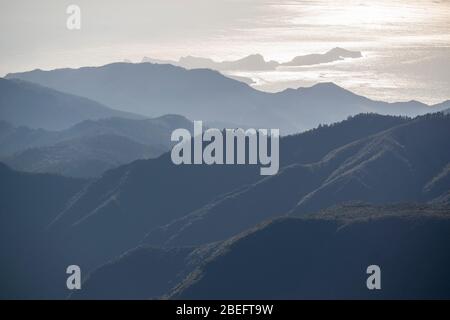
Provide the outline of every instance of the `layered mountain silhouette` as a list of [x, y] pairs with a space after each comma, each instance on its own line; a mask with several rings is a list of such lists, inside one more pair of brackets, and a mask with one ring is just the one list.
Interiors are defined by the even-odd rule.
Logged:
[[330, 50], [323, 54], [311, 54], [302, 56], [298, 56], [292, 59], [291, 61], [281, 64], [283, 66], [305, 66], [326, 63], [338, 61], [342, 60], [346, 58], [358, 58], [362, 57], [361, 52], [357, 51], [352, 51], [337, 47]]
[[253, 54], [237, 60], [217, 62], [212, 59], [192, 56], [181, 57], [178, 61], [170, 60], [162, 60], [145, 57], [141, 61], [146, 62], [162, 64], [170, 64], [182, 67], [188, 69], [192, 69], [205, 68], [220, 71], [248, 71], [269, 70], [273, 70], [281, 64], [272, 60], [267, 62], [261, 54]]
[[17, 152], [33, 147], [54, 143], [57, 135], [57, 131], [51, 131], [43, 129], [35, 129], [23, 126], [15, 126], [8, 122], [0, 120], [0, 157], [10, 156]]
[[93, 120], [112, 117], [121, 117], [135, 119], [143, 118], [143, 117], [126, 112], [114, 110], [99, 103], [86, 98], [64, 93], [32, 83], [18, 80], [7, 80], [0, 77], [0, 120], [8, 122], [16, 126], [26, 126], [32, 128], [41, 128], [49, 130], [56, 130], [65, 129], [83, 120]]
[[[437, 270], [436, 276], [442, 277], [441, 270], [448, 269], [448, 241], [447, 218], [440, 217], [448, 210], [449, 189], [449, 117], [440, 112], [412, 119], [371, 114], [359, 115], [329, 126], [321, 126], [305, 133], [284, 137], [280, 141], [281, 170], [276, 176], [259, 176], [259, 166], [217, 166], [173, 165], [169, 152], [155, 159], [139, 160], [108, 171], [98, 179], [89, 181], [37, 174], [18, 173], [5, 167], [0, 173], [6, 176], [2, 198], [7, 198], [4, 229], [10, 228], [9, 216], [20, 217], [16, 222], [19, 226], [10, 230], [27, 230], [21, 225], [27, 219], [21, 215], [46, 215], [33, 231], [38, 237], [29, 237], [27, 232], [5, 232], [3, 242], [11, 246], [6, 252], [14, 265], [3, 274], [12, 279], [25, 279], [15, 288], [14, 281], [1, 293], [5, 296], [49, 297], [66, 297], [65, 274], [60, 272], [75, 261], [89, 277], [83, 285], [85, 291], [74, 294], [71, 298], [194, 298], [198, 297], [273, 298], [408, 297], [398, 289], [404, 287], [406, 281], [420, 275], [422, 279], [409, 292], [411, 297], [447, 297], [449, 290], [432, 277], [431, 270]], [[378, 262], [394, 272], [385, 279], [393, 286], [379, 295], [371, 296], [365, 287], [365, 267]], [[326, 214], [316, 212], [339, 203], [354, 200], [366, 201], [381, 205], [393, 202], [423, 202], [412, 209], [360, 209], [364, 214], [356, 214], [354, 209], [334, 209]], [[20, 189], [29, 184], [28, 179], [11, 191], [17, 198], [11, 197], [8, 189], [20, 177], [36, 179], [39, 192], [20, 193]], [[431, 269], [410, 269], [402, 277], [398, 270], [408, 263], [417, 263], [427, 260]], [[337, 266], [323, 282], [317, 279], [322, 275], [320, 262], [326, 267]], [[292, 216], [257, 228], [249, 233], [249, 229], [281, 216]], [[118, 290], [112, 290], [110, 278], [119, 277]], [[55, 188], [65, 193], [56, 200], [50, 195]], [[395, 256], [399, 252], [412, 252], [405, 261]], [[323, 291], [325, 283], [332, 283], [333, 290]], [[312, 290], [313, 283], [317, 283], [320, 290]], [[29, 263], [39, 266], [30, 271]], [[30, 205], [30, 210], [21, 209], [23, 205]], [[274, 257], [269, 263], [266, 253]], [[375, 217], [377, 210], [386, 212]], [[383, 251], [390, 244], [392, 251]], [[258, 284], [263, 275], [267, 280]], [[254, 264], [242, 258], [254, 259]], [[252, 269], [254, 277], [247, 277]], [[18, 236], [28, 240], [17, 241]], [[430, 286], [421, 290], [426, 282]], [[27, 250], [17, 250], [21, 245]]]
[[91, 136], [74, 139], [66, 140], [51, 146], [28, 149], [12, 156], [5, 158], [4, 162], [15, 169], [28, 172], [55, 173], [66, 176], [77, 177], [97, 177], [107, 170], [138, 159], [150, 158], [155, 157], [168, 150], [158, 146], [153, 148], [136, 142], [124, 136], [101, 134], [102, 135]]
[[450, 135], [450, 117], [437, 114], [422, 117], [370, 136], [333, 149], [319, 161], [307, 164], [297, 163], [286, 166], [277, 175], [265, 178], [226, 195], [183, 217], [153, 231], [146, 237], [146, 243], [171, 246], [186, 245], [196, 245], [225, 239], [250, 227], [265, 219], [285, 214], [302, 214], [319, 210], [337, 203], [354, 200], [360, 200], [379, 204], [384, 203], [418, 201], [427, 202], [446, 195], [449, 188], [450, 143], [446, 137]]
[[276, 93], [261, 92], [242, 82], [228, 78], [216, 71], [205, 69], [194, 69], [190, 70], [167, 64], [142, 63], [138, 64], [122, 63], [116, 63], [98, 67], [86, 67], [78, 69], [62, 69], [50, 71], [35, 70], [29, 72], [9, 74], [8, 79], [17, 78], [33, 82], [65, 92], [86, 97], [122, 111], [137, 113], [152, 117], [170, 113], [183, 115], [192, 120], [219, 121], [261, 128], [280, 128], [282, 134], [293, 133], [313, 128], [321, 124], [328, 124], [340, 121], [351, 115], [368, 112], [373, 112], [386, 115], [399, 115], [414, 116], [443, 110], [449, 107], [447, 103], [431, 106], [416, 101], [389, 103], [371, 100], [353, 93], [331, 83], [323, 83], [307, 88], [289, 89]]
[[[216, 61], [206, 58], [187, 56], [176, 61], [145, 58], [142, 63], [114, 63], [102, 66], [13, 73], [0, 80], [0, 299], [309, 299], [314, 298], [327, 299], [450, 299], [450, 112], [450, 100], [430, 106], [415, 100], [390, 103], [372, 100], [330, 83], [272, 93], [255, 90], [240, 72], [300, 70], [304, 67], [363, 57], [361, 52], [335, 48], [324, 53], [298, 56], [287, 62], [268, 61], [258, 53], [233, 61]], [[260, 165], [175, 165], [171, 159], [172, 131], [179, 128], [194, 129], [192, 120], [203, 120], [204, 127], [281, 129], [279, 172], [271, 176], [260, 176]], [[66, 287], [66, 268], [74, 263], [82, 269], [82, 291], [69, 291]], [[367, 290], [368, 265], [380, 265], [382, 273], [382, 290]]]
[[[95, 181], [82, 192], [75, 202], [70, 205], [53, 224], [54, 230], [62, 230], [82, 239], [75, 241], [78, 245], [96, 236], [98, 228], [102, 228], [102, 240], [88, 246], [96, 253], [96, 259], [104, 254], [114, 256], [140, 242], [148, 232], [185, 216], [206, 205], [223, 199], [234, 190], [245, 190], [263, 178], [259, 173], [259, 167], [255, 165], [241, 166], [192, 166], [186, 165], [176, 166], [172, 162], [168, 153], [159, 158], [135, 162], [107, 172], [102, 178]], [[318, 161], [331, 150], [367, 136], [406, 122], [405, 118], [374, 115], [362, 115], [329, 127], [324, 127], [299, 135], [282, 138], [280, 149], [281, 166], [285, 167], [292, 164], [300, 164]], [[234, 213], [230, 212], [229, 224], [235, 223], [244, 228], [250, 224], [244, 215], [234, 219]], [[282, 186], [281, 192], [298, 192], [288, 183], [289, 187]], [[306, 189], [312, 182], [300, 180], [297, 184], [304, 184]], [[271, 200], [278, 204], [282, 202], [281, 198]], [[225, 233], [233, 230], [223, 227]], [[281, 209], [286, 205], [281, 205], [279, 214], [284, 213]], [[177, 201], [168, 201], [176, 196]]]
[[172, 131], [178, 128], [185, 128], [192, 131], [192, 122], [183, 117], [174, 115], [167, 115], [158, 118], [139, 120], [120, 118], [112, 118], [97, 120], [87, 120], [61, 131], [48, 131], [41, 129], [32, 129], [24, 127], [14, 127], [4, 122], [0, 122], [0, 146], [2, 150], [3, 161], [15, 169], [30, 172], [39, 172], [56, 173], [68, 176], [81, 177], [97, 177], [107, 170], [138, 159], [154, 158], [169, 150], [172, 144], [170, 138]]
[[212, 59], [208, 58], [190, 56], [182, 57], [177, 61], [175, 60], [169, 60], [155, 59], [147, 57], [142, 58], [142, 62], [147, 62], [161, 64], [170, 64], [188, 69], [205, 68], [220, 71], [251, 71], [274, 70], [280, 66], [306, 66], [332, 62], [342, 60], [346, 58], [359, 58], [363, 56], [360, 51], [352, 51], [337, 47], [322, 54], [312, 54], [294, 57], [291, 61], [282, 63], [272, 60], [266, 61], [261, 54], [253, 54], [237, 60], [217, 62]]

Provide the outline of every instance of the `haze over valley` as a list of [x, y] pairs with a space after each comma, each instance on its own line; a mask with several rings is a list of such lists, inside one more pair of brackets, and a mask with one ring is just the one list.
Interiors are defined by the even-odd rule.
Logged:
[[[437, 0], [261, 1], [251, 0], [77, 1], [81, 21], [71, 15], [64, 1], [0, 1], [0, 299], [450, 299], [450, 49], [450, 2]], [[383, 284], [371, 286], [369, 269], [375, 267]], [[260, 173], [273, 165], [268, 176]]]

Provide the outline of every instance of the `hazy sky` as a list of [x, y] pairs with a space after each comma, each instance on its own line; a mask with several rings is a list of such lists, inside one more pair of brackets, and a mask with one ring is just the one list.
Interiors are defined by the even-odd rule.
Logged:
[[[323, 52], [336, 46], [363, 51], [364, 59], [299, 70], [248, 75], [257, 78], [259, 88], [271, 91], [313, 83], [321, 80], [334, 81], [357, 92], [386, 100], [420, 99], [429, 102], [450, 99], [450, 1], [408, 0], [287, 1], [241, 0], [163, 0], [159, 1], [81, 0], [65, 1], [57, 0], [0, 0], [0, 74], [39, 68], [45, 69], [102, 64], [129, 59], [138, 63], [144, 55], [156, 58], [173, 59], [186, 55], [208, 56], [218, 60], [237, 58], [254, 53], [261, 53], [268, 59], [286, 61], [300, 54]], [[80, 31], [71, 31], [66, 28], [66, 9], [69, 4], [78, 4], [81, 9], [82, 26]], [[429, 91], [432, 84], [435, 91]]]

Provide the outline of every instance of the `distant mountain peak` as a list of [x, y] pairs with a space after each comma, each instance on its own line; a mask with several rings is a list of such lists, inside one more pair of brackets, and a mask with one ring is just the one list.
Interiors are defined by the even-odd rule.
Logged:
[[316, 84], [310, 87], [313, 88], [328, 88], [339, 89], [346, 90], [344, 89], [333, 82], [320, 82]]
[[362, 57], [361, 52], [357, 51], [352, 51], [338, 47], [336, 47], [322, 54], [310, 54], [294, 57], [291, 61], [281, 64], [287, 66], [302, 66], [313, 65], [338, 61], [347, 58], [358, 58]]
[[349, 50], [339, 47], [335, 47], [327, 52], [326, 54], [330, 54], [337, 55], [344, 58], [357, 58], [362, 57], [362, 55], [360, 51], [353, 51]]
[[[33, 71], [29, 73], [33, 76], [29, 79], [11, 78], [0, 78], [0, 95], [2, 98], [0, 102], [0, 119], [9, 122], [15, 126], [26, 126], [32, 128], [41, 128], [49, 130], [58, 130], [65, 129], [81, 121], [90, 119], [94, 120], [116, 116], [120, 117], [136, 119], [142, 118], [141, 116], [109, 108], [109, 107], [94, 100], [63, 90], [54, 89], [50, 83], [41, 83], [35, 80], [48, 73], [47, 71]], [[53, 71], [58, 74], [65, 73], [68, 69], [64, 70], [60, 69]]]
[[207, 68], [220, 71], [243, 70], [274, 70], [281, 65], [291, 66], [304, 65], [312, 65], [336, 61], [346, 58], [357, 58], [362, 57], [361, 52], [348, 50], [340, 47], [335, 47], [322, 54], [311, 54], [295, 57], [289, 62], [283, 63], [273, 60], [266, 60], [262, 54], [258, 53], [254, 53], [235, 60], [216, 61], [210, 58], [200, 57], [189, 55], [181, 57], [177, 60], [167, 60], [155, 59], [147, 57], [143, 58], [142, 62], [148, 62], [162, 64], [170, 64], [183, 67], [188, 69], [199, 68]]
[[355, 95], [355, 94], [348, 90], [342, 87], [341, 87], [333, 82], [320, 82], [308, 87], [300, 87], [296, 90], [308, 90], [320, 91], [324, 93], [335, 92], [346, 92]]
[[[431, 112], [437, 112], [450, 107], [446, 105], [432, 108], [415, 103], [389, 103], [372, 100], [351, 92], [333, 83], [325, 82], [310, 87], [273, 93], [259, 91], [245, 83], [232, 79], [211, 68], [195, 68], [191, 69], [167, 64], [155, 64], [149, 63], [135, 64], [119, 63], [97, 67], [49, 71], [39, 73], [29, 72], [10, 75], [12, 77], [36, 82], [42, 85], [73, 94], [83, 96], [111, 107], [153, 118], [168, 113], [181, 114], [190, 119], [201, 119], [208, 122], [218, 121], [245, 125], [249, 127], [273, 127], [280, 128], [283, 134], [292, 133], [313, 128], [319, 124], [333, 123], [359, 113], [374, 112], [382, 114], [414, 116]], [[234, 70], [261, 70], [271, 62], [263, 62], [261, 54], [251, 55], [248, 61], [232, 62]], [[225, 62], [216, 62], [222, 66]]]
[[239, 61], [250, 60], [255, 61], [259, 61], [266, 62], [264, 58], [261, 54], [257, 53], [258, 54], [252, 54], [240, 59], [239, 60]]

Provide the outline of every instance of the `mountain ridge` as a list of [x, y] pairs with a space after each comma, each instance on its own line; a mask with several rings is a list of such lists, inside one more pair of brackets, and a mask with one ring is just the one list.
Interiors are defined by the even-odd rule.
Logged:
[[127, 112], [112, 109], [97, 102], [84, 97], [68, 94], [34, 83], [15, 79], [9, 80], [0, 77], [0, 119], [11, 123], [18, 126], [27, 126], [33, 128], [41, 128], [49, 130], [58, 130], [67, 128], [74, 124], [83, 120], [105, 118], [115, 116], [136, 119], [142, 118], [141, 116]]
[[[90, 248], [101, 247], [92, 259], [100, 259], [103, 254], [110, 258], [138, 243], [154, 228], [162, 226], [228, 194], [261, 180], [258, 166], [177, 166], [172, 163], [168, 153], [156, 159], [137, 161], [106, 172], [101, 178], [94, 181], [81, 193], [77, 200], [62, 212], [52, 225], [52, 231], [72, 234], [69, 238], [82, 238], [74, 242], [74, 253], [85, 242], [94, 237], [99, 227], [103, 230], [102, 240], [92, 244], [85, 243]], [[281, 167], [294, 163], [306, 163], [319, 160], [329, 149], [359, 138], [407, 121], [407, 118], [373, 115], [361, 115], [332, 126], [319, 128], [310, 132], [281, 139]], [[178, 201], [166, 201], [171, 195], [176, 195]], [[318, 144], [317, 138], [324, 142]]]
[[[450, 117], [437, 114], [420, 117], [386, 130], [339, 147], [331, 151], [316, 163], [304, 164], [297, 163], [282, 167], [277, 175], [265, 178], [210, 203], [199, 209], [149, 233], [143, 243], [170, 246], [176, 246], [182, 243], [186, 245], [196, 245], [222, 240], [265, 219], [284, 214], [296, 215], [317, 211], [332, 204], [353, 200], [369, 201], [375, 204], [404, 201], [417, 201], [426, 202], [442, 196], [448, 191], [447, 179], [449, 172], [444, 170], [450, 160], [450, 146], [444, 137], [450, 135]], [[427, 185], [439, 175], [442, 183], [436, 183], [435, 189], [426, 189]], [[421, 154], [434, 154], [436, 159], [428, 159]], [[429, 131], [426, 137], [421, 133], [425, 130]]]
[[[242, 299], [322, 299], [351, 298], [355, 299], [412, 298], [448, 297], [448, 286], [441, 280], [449, 277], [445, 271], [450, 264], [450, 258], [445, 249], [450, 226], [449, 205], [413, 204], [409, 203], [378, 206], [360, 202], [338, 205], [304, 217], [288, 217], [271, 219], [222, 242], [195, 247], [162, 248], [141, 246], [131, 250], [92, 272], [83, 284], [84, 290], [71, 295], [71, 299], [222, 299], [238, 297]], [[382, 283], [389, 283], [382, 292], [370, 291], [365, 288], [365, 269], [372, 263], [380, 264], [383, 274]], [[406, 267], [422, 261], [429, 261], [430, 268], [420, 269]], [[421, 285], [410, 286], [406, 296], [404, 288], [411, 280], [427, 284], [425, 291]], [[112, 279], [129, 279], [118, 284]], [[159, 273], [164, 282], [153, 278]], [[152, 268], [160, 271], [148, 272]], [[355, 236], [359, 239], [357, 244], [354, 240]], [[122, 290], [115, 290], [117, 284]], [[432, 276], [437, 272], [440, 276]], [[409, 253], [404, 255], [394, 253]]]
[[207, 69], [196, 69], [188, 70], [174, 65], [145, 63], [135, 64], [115, 63], [99, 67], [85, 67], [77, 69], [67, 69], [9, 74], [7, 78], [19, 78], [37, 82], [59, 90], [91, 98], [112, 107], [152, 117], [168, 113], [180, 114], [190, 119], [214, 122], [218, 121], [241, 124], [248, 127], [265, 128], [280, 128], [283, 135], [311, 129], [321, 124], [328, 124], [343, 120], [349, 116], [367, 112], [371, 112], [388, 115], [396, 115], [415, 116], [446, 109], [446, 104], [438, 104], [434, 107], [410, 102], [387, 103], [373, 100], [357, 95], [336, 85], [320, 84], [307, 88], [302, 88], [272, 93], [259, 91], [246, 84], [226, 77], [218, 72]]
[[[345, 215], [348, 207], [333, 207], [338, 216], [329, 216], [325, 213], [315, 214], [313, 218], [279, 218], [263, 224], [223, 242], [220, 248], [166, 296], [171, 299], [366, 299], [413, 299], [448, 298], [449, 294], [448, 278], [447, 268], [450, 264], [450, 257], [447, 251], [450, 225], [448, 206], [438, 207], [423, 205], [416, 209], [411, 205], [404, 209], [398, 206], [367, 206], [358, 208], [352, 219], [340, 220], [339, 214]], [[366, 268], [371, 264], [381, 265], [383, 290], [366, 290]], [[427, 265], [423, 268], [408, 268], [412, 265]], [[381, 212], [373, 217], [371, 211]], [[397, 214], [397, 209], [404, 213]]]
[[32, 129], [24, 127], [15, 127], [5, 122], [0, 122], [0, 146], [2, 150], [1, 160], [16, 169], [31, 172], [39, 172], [58, 173], [70, 176], [87, 178], [100, 176], [103, 172], [114, 167], [139, 159], [154, 158], [168, 151], [173, 144], [170, 138], [172, 131], [179, 128], [185, 128], [192, 132], [192, 122], [182, 116], [174, 115], [165, 115], [157, 118], [145, 119], [108, 118], [95, 120], [85, 120], [61, 131], [46, 131], [42, 129]]
[[187, 69], [206, 68], [221, 71], [253, 71], [274, 70], [280, 66], [306, 66], [339, 61], [348, 58], [359, 58], [363, 56], [360, 51], [352, 51], [337, 47], [336, 47], [322, 54], [311, 54], [293, 57], [290, 61], [284, 62], [280, 62], [273, 60], [266, 61], [264, 57], [259, 53], [251, 54], [235, 60], [226, 60], [218, 62], [210, 58], [191, 56], [190, 55], [181, 57], [177, 60], [173, 60], [155, 59], [147, 57], [144, 57], [141, 62], [145, 63], [147, 62], [161, 64], [169, 64], [186, 68]]

